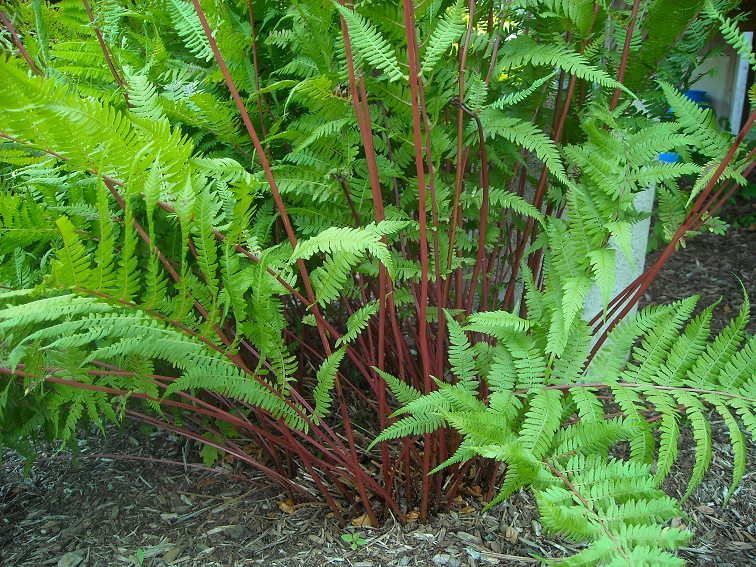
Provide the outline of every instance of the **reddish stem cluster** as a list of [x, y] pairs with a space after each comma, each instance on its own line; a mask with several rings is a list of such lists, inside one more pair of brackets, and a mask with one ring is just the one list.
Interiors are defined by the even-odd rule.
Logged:
[[[314, 495], [295, 482], [295, 458], [306, 470], [320, 494], [342, 523], [345, 519], [337, 496], [356, 507], [363, 507], [373, 525], [380, 523], [376, 503], [401, 518], [413, 506], [418, 479], [421, 518], [454, 499], [474, 463], [451, 467], [445, 477], [428, 473], [458, 447], [458, 435], [445, 430], [402, 440], [398, 450], [392, 454], [387, 443], [381, 444], [380, 479], [370, 472], [353, 427], [346, 390], [376, 413], [382, 430], [391, 422], [385, 381], [371, 368], [398, 369], [399, 378], [427, 394], [434, 389], [432, 375], [444, 380], [446, 370], [445, 308], [462, 309], [468, 314], [491, 305], [513, 309], [519, 264], [525, 259], [537, 281], [542, 281], [542, 252], [525, 257], [537, 230], [530, 217], [522, 230], [511, 233], [510, 221], [503, 214], [499, 224], [505, 239], [488, 256], [484, 245], [489, 214], [488, 162], [483, 127], [477, 114], [465, 106], [464, 76], [475, 23], [475, 0], [468, 1], [469, 17], [467, 31], [459, 52], [459, 93], [455, 100], [457, 125], [456, 170], [446, 266], [441, 266], [434, 164], [431, 152], [431, 132], [421, 71], [413, 1], [403, 0], [418, 196], [419, 245], [417, 251], [421, 268], [420, 284], [410, 284], [416, 307], [416, 328], [401, 323], [393, 299], [393, 283], [381, 265], [377, 282], [357, 277], [363, 301], [376, 296], [379, 303], [378, 317], [346, 352], [359, 376], [338, 375], [335, 386], [337, 407], [342, 420], [343, 434], [312, 416], [312, 406], [296, 386], [284, 401], [307, 425], [307, 431], [297, 431], [266, 412], [215, 394], [176, 393], [178, 399], [154, 398], [118, 387], [89, 384], [56, 376], [57, 368], [46, 368], [44, 379], [51, 383], [148, 400], [181, 410], [188, 425], [179, 425], [168, 414], [158, 418], [129, 408], [130, 417], [171, 430], [222, 450], [277, 481], [293, 495], [310, 498]], [[716, 184], [756, 119], [756, 112], [750, 116], [732, 148], [698, 198], [687, 218], [656, 263], [611, 302], [603, 323], [598, 317], [593, 321], [599, 338], [594, 354], [606, 338], [606, 333], [636, 304], [685, 234], [700, 227], [705, 215], [714, 213], [738, 187], [735, 183]], [[375, 222], [385, 220], [383, 197], [374, 143], [373, 123], [363, 75], [356, 71], [347, 25], [342, 16], [341, 21], [349, 82], [349, 95], [359, 128], [368, 169]], [[213, 54], [239, 112], [269, 186], [287, 238], [293, 249], [297, 247], [297, 238], [268, 157], [217, 44], [199, 0], [191, 0]], [[482, 193], [478, 248], [471, 279], [465, 284], [462, 269], [451, 271], [456, 253], [455, 234], [463, 225], [460, 200], [475, 151], [478, 157]], [[303, 308], [314, 315], [322, 352], [310, 345], [305, 337], [287, 331], [286, 338], [297, 343], [305, 355], [319, 361], [330, 355], [341, 333], [321, 314], [306, 264], [300, 259], [297, 266], [305, 291], [301, 293], [270, 267], [265, 267]], [[214, 324], [213, 330], [223, 348], [181, 324], [151, 311], [150, 315], [205, 344], [278, 396], [277, 391], [250, 369], [267, 363], [246, 340], [237, 340], [231, 327]], [[554, 108], [552, 139], [560, 143], [571, 110], [578, 80], [574, 74], [563, 89], [561, 74]], [[179, 272], [135, 218], [133, 228], [176, 283], [182, 280]], [[253, 457], [235, 441], [226, 439], [214, 428], [218, 421], [232, 425], [242, 437], [253, 440], [261, 456]], [[634, 0], [618, 73], [621, 82], [627, 66], [640, 0]], [[82, 0], [115, 82], [127, 93], [87, 1]], [[108, 379], [136, 377], [134, 373], [96, 361], [90, 375]], [[248, 4], [256, 89], [261, 90], [255, 19], [251, 0]], [[0, 11], [0, 19], [33, 73], [40, 74], [5, 14]], [[486, 483], [489, 499], [500, 470], [497, 466], [478, 467], [477, 480]], [[534, 206], [543, 210], [549, 175], [544, 165], [535, 188]], [[119, 192], [123, 182], [100, 175], [116, 202], [125, 213], [128, 204]], [[466, 116], [475, 121], [478, 133], [478, 148], [465, 146], [464, 132]], [[527, 167], [517, 167], [513, 185], [523, 197], [527, 181]], [[213, 311], [195, 298], [193, 307], [205, 321], [215, 320]], [[159, 375], [146, 377], [163, 392], [175, 378]], [[265, 137], [264, 96], [255, 94], [261, 131]], [[129, 308], [138, 306], [91, 290], [79, 290]], [[357, 225], [361, 224], [345, 180], [341, 185]], [[486, 80], [490, 82], [501, 37], [497, 35]], [[239, 243], [234, 250], [258, 264], [261, 259]], [[509, 281], [503, 301], [489, 293]], [[0, 374], [28, 377], [23, 368], [12, 371], [0, 368]], [[428, 323], [429, 307], [437, 308], [438, 324]], [[356, 380], [363, 379], [375, 396], [372, 400]], [[159, 202], [159, 207], [168, 214], [175, 213], [170, 204]], [[615, 91], [610, 108], [618, 106], [620, 89]], [[351, 315], [354, 306], [345, 300], [345, 311]], [[215, 230], [217, 241], [224, 241], [227, 236]], [[351, 8], [351, 1], [340, 0], [342, 5]], [[405, 258], [411, 255], [402, 241]], [[426, 218], [430, 199], [431, 219]], [[555, 214], [550, 206], [544, 213]]]

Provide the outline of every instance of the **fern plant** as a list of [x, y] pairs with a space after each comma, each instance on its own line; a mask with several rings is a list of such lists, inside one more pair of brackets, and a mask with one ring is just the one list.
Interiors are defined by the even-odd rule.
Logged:
[[[87, 423], [100, 427], [127, 417], [204, 442], [207, 463], [225, 453], [263, 472], [298, 498], [323, 498], [340, 521], [362, 512], [374, 523], [418, 509], [422, 518], [450, 503], [464, 482], [485, 483], [494, 502], [523, 486], [532, 487], [548, 528], [590, 545], [566, 564], [669, 562], [688, 534], [663, 526], [680, 505], [658, 489], [674, 463], [681, 428], [691, 427], [697, 450], [688, 493], [700, 482], [711, 456], [709, 408], [724, 418], [736, 454], [732, 492], [744, 474], [745, 431], [753, 432], [753, 339], [745, 337], [747, 307], [724, 333], [707, 342], [710, 309], [693, 318], [693, 299], [625, 318], [678, 245], [702, 230], [722, 231], [715, 213], [753, 168], [753, 151], [743, 143], [756, 114], [736, 137], [719, 131], [711, 111], [687, 102], [677, 90], [694, 72], [682, 55], [717, 30], [743, 54], [745, 45], [728, 16], [735, 1], [708, 2], [678, 11], [660, 32], [666, 0], [636, 0], [632, 3], [534, 0], [379, 2], [149, 0], [139, 2], [63, 0], [52, 5], [22, 2], [2, 13], [0, 82], [0, 443], [32, 456], [40, 436], [71, 442]], [[637, 193], [656, 183], [667, 247], [654, 264], [625, 291], [614, 295], [616, 257], [628, 254]], [[605, 306], [592, 322], [583, 321], [584, 299], [595, 284]], [[683, 162], [661, 165], [657, 155], [675, 149]], [[301, 469], [310, 482], [294, 480]]]
[[[527, 301], [542, 305], [541, 316], [519, 325], [501, 324], [512, 317], [472, 316], [464, 327], [450, 321], [450, 366], [454, 381], [436, 381], [437, 391], [424, 395], [392, 376], [386, 379], [402, 406], [394, 415], [400, 418], [377, 437], [373, 444], [400, 437], [423, 434], [451, 425], [463, 435], [455, 454], [439, 465], [438, 470], [479, 457], [494, 459], [507, 465], [499, 493], [487, 506], [503, 501], [519, 488], [529, 487], [536, 499], [544, 527], [573, 541], [589, 543], [582, 552], [562, 560], [563, 565], [606, 564], [682, 564], [668, 552], [684, 544], [691, 535], [663, 525], [680, 512], [679, 503], [659, 488], [677, 459], [681, 429], [689, 427], [696, 446], [695, 460], [684, 499], [698, 486], [711, 462], [711, 428], [706, 414], [713, 409], [724, 421], [729, 432], [734, 459], [732, 483], [725, 498], [727, 502], [742, 479], [746, 464], [746, 431], [754, 435], [756, 357], [754, 337], [744, 337], [750, 315], [747, 295], [741, 313], [719, 334], [709, 341], [712, 305], [689, 321], [698, 298], [691, 298], [666, 306], [647, 308], [614, 328], [596, 359], [590, 361], [590, 329], [584, 321], [578, 321], [563, 353], [555, 356], [548, 346], [551, 322], [548, 311], [560, 309], [547, 295], [532, 289]], [[466, 335], [496, 337], [495, 345], [486, 340], [471, 345]], [[619, 414], [613, 414], [606, 400], [619, 407]], [[628, 444], [630, 453], [623, 459], [621, 445]], [[481, 401], [479, 388], [486, 388], [488, 398]], [[634, 343], [630, 361], [625, 354]]]

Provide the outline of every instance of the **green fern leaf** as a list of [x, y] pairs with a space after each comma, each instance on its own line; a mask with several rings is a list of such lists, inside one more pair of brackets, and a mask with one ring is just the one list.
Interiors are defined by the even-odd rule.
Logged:
[[428, 78], [443, 55], [449, 51], [452, 46], [460, 37], [466, 28], [465, 18], [467, 14], [467, 6], [463, 0], [458, 0], [447, 9], [444, 15], [435, 26], [429, 38], [422, 57], [421, 72], [424, 77]]
[[558, 390], [541, 390], [532, 398], [518, 437], [524, 448], [532, 451], [536, 458], [541, 458], [547, 453], [552, 444], [554, 435], [561, 421], [562, 408], [561, 401], [562, 393]]
[[346, 350], [342, 347], [328, 356], [317, 371], [317, 384], [313, 394], [315, 405], [313, 416], [317, 419], [321, 419], [329, 415], [331, 411], [332, 396], [330, 391], [333, 389], [340, 364], [344, 357]]
[[379, 306], [379, 301], [370, 301], [362, 307], [355, 311], [349, 318], [347, 322], [347, 332], [336, 341], [336, 345], [348, 344], [355, 340], [364, 329], [367, 328], [370, 319], [378, 312]]
[[524, 89], [501, 97], [487, 106], [501, 111], [504, 107], [517, 105], [529, 97], [538, 90], [546, 83], [554, 78], [559, 73], [555, 71], [544, 77], [533, 82], [531, 85]]
[[351, 9], [334, 2], [334, 4], [346, 22], [352, 46], [361, 58], [377, 69], [384, 71], [388, 76], [390, 81], [394, 81], [407, 78], [400, 68], [392, 47], [379, 31], [362, 16]]
[[91, 264], [86, 249], [79, 239], [76, 229], [67, 217], [61, 217], [55, 223], [62, 237], [63, 245], [57, 254], [58, 261], [53, 270], [55, 279], [64, 286], [85, 288], [91, 280]]
[[410, 385], [388, 373], [375, 367], [371, 367], [387, 384], [393, 393], [402, 405], [407, 405], [418, 400], [422, 397], [421, 393]]

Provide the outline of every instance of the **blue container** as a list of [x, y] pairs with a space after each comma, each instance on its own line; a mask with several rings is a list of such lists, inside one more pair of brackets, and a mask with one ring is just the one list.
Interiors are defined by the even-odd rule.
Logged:
[[707, 91], [699, 90], [689, 90], [684, 93], [686, 97], [695, 102], [702, 104], [706, 104], [708, 101]]
[[665, 163], [676, 163], [680, 161], [680, 155], [676, 152], [664, 152], [659, 155], [659, 161]]

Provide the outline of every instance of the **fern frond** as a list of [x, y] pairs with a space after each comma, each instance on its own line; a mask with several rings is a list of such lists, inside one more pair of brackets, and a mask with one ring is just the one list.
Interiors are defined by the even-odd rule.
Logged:
[[389, 43], [377, 29], [361, 15], [349, 8], [342, 6], [334, 1], [334, 4], [346, 22], [352, 46], [357, 52], [360, 57], [376, 68], [385, 72], [391, 82], [407, 78], [400, 68], [393, 49]]
[[167, 8], [172, 20], [175, 30], [182, 39], [188, 50], [197, 57], [207, 62], [213, 60], [213, 54], [199, 18], [190, 2], [186, 2], [182, 0], [168, 0]]
[[563, 70], [568, 74], [573, 74], [579, 78], [595, 83], [607, 88], [620, 88], [632, 96], [633, 94], [603, 70], [594, 66], [582, 55], [572, 50], [565, 45], [549, 44], [536, 44], [527, 38], [521, 38], [515, 41], [508, 41], [501, 53], [501, 64], [510, 67], [516, 67], [529, 64], [540, 66], [556, 67]]
[[337, 347], [343, 344], [348, 344], [355, 340], [359, 335], [368, 325], [371, 318], [378, 312], [379, 306], [378, 301], [372, 301], [357, 310], [347, 319], [347, 332], [338, 339], [336, 343]]
[[63, 241], [63, 245], [58, 254], [58, 262], [54, 267], [54, 278], [64, 286], [85, 288], [91, 279], [91, 265], [87, 250], [79, 239], [76, 229], [67, 217], [62, 217], [55, 221]]
[[332, 398], [331, 390], [333, 389], [340, 364], [347, 350], [343, 347], [329, 355], [317, 371], [317, 384], [313, 394], [315, 405], [313, 416], [317, 419], [321, 419], [329, 415], [331, 410]]
[[450, 6], [436, 24], [424, 48], [422, 57], [421, 72], [424, 77], [429, 77], [442, 56], [449, 51], [451, 47], [460, 37], [466, 28], [465, 17], [467, 13], [467, 6], [463, 0], [458, 0]]
[[491, 138], [502, 137], [533, 152], [548, 166], [551, 173], [562, 182], [569, 185], [568, 179], [558, 151], [553, 141], [539, 129], [531, 123], [527, 122], [505, 115], [500, 111], [488, 107], [480, 113], [480, 118], [487, 136]]
[[547, 82], [553, 79], [559, 73], [555, 71], [533, 82], [531, 85], [524, 89], [501, 97], [488, 105], [488, 107], [503, 111], [504, 107], [518, 105], [537, 91]]
[[372, 223], [364, 227], [358, 228], [342, 228], [332, 227], [309, 239], [299, 242], [292, 256], [292, 261], [299, 259], [308, 259], [318, 252], [329, 254], [352, 254], [359, 257], [367, 251], [380, 260], [384, 265], [390, 275], [394, 278], [394, 267], [392, 259], [385, 244], [381, 241], [384, 236], [393, 234], [405, 227], [407, 223], [403, 221], [383, 221], [377, 224]]
[[553, 437], [561, 421], [562, 408], [561, 401], [561, 392], [557, 390], [541, 390], [532, 397], [519, 434], [519, 439], [525, 449], [531, 450], [537, 459], [544, 456], [550, 448], [553, 441]]

